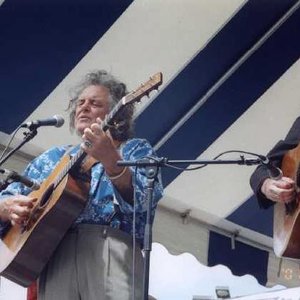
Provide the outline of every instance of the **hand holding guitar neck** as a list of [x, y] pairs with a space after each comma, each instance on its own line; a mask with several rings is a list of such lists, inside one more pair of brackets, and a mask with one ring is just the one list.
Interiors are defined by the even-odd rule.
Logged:
[[285, 177], [280, 177], [282, 178], [278, 179], [267, 178], [264, 182], [261, 188], [262, 193], [266, 196], [266, 198], [271, 200], [275, 202], [288, 203], [295, 199], [295, 183], [291, 178]]

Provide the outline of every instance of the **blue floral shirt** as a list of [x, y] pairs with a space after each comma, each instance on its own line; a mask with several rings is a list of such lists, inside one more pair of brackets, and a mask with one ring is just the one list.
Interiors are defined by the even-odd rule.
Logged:
[[[133, 219], [135, 209], [135, 227], [136, 238], [142, 242], [146, 219], [147, 202], [145, 198], [145, 189], [147, 182], [144, 168], [130, 167], [133, 175], [133, 182], [135, 193], [135, 207], [124, 200], [118, 192], [106, 174], [101, 163], [97, 163], [92, 167], [91, 174], [91, 182], [89, 194], [89, 198], [85, 207], [72, 226], [82, 223], [108, 225], [112, 227], [118, 228], [132, 235], [133, 231]], [[48, 177], [59, 161], [69, 148], [71, 147], [66, 146], [52, 148], [40, 155], [31, 162], [24, 171], [24, 175], [39, 183]], [[140, 139], [132, 139], [123, 143], [120, 147], [120, 153], [124, 160], [134, 161], [149, 156], [155, 156], [154, 150], [146, 140]], [[32, 190], [20, 183], [11, 183], [5, 190], [0, 193], [0, 201], [8, 196], [19, 194], [28, 195]], [[163, 189], [161, 182], [160, 174], [155, 182], [153, 194], [152, 215], [153, 219], [158, 200], [162, 197]], [[0, 237], [9, 223], [0, 222]], [[75, 154], [80, 146], [73, 148], [70, 152], [71, 156]]]

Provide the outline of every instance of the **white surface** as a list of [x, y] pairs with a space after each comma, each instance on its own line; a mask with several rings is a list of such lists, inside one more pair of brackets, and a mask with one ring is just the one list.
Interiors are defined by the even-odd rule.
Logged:
[[[215, 286], [229, 286], [231, 297], [235, 297], [263, 292], [272, 290], [259, 284], [255, 278], [250, 275], [240, 276], [234, 276], [228, 268], [222, 265], [218, 265], [213, 267], [208, 267], [201, 264], [197, 261], [195, 257], [190, 254], [186, 253], [176, 256], [171, 255], [162, 244], [154, 243], [152, 252], [151, 261], [150, 294], [160, 300], [191, 300], [193, 295], [205, 295], [215, 297]], [[282, 286], [278, 286], [271, 289], [282, 289]]]
[[15, 254], [14, 252], [10, 251], [8, 247], [0, 239], [0, 250], [1, 254], [0, 267], [0, 272], [4, 270], [10, 263], [12, 261]]
[[1, 278], [0, 298], [0, 300], [25, 300], [26, 298], [26, 289], [18, 285], [17, 285], [10, 281], [2, 277]]

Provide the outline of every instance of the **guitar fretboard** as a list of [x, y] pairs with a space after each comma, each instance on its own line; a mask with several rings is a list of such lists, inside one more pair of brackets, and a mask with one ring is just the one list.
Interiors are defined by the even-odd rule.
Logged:
[[56, 178], [53, 183], [53, 188], [55, 189], [74, 166], [79, 164], [83, 161], [87, 154], [80, 148], [78, 152], [73, 156], [60, 173]]

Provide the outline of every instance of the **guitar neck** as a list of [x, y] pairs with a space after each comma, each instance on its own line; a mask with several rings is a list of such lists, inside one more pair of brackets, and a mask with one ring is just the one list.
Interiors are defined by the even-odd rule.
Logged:
[[80, 148], [78, 152], [74, 155], [59, 174], [54, 182], [54, 189], [58, 186], [63, 179], [70, 171], [70, 170], [75, 168], [80, 165], [87, 155], [84, 151]]
[[121, 99], [114, 107], [110, 112], [105, 118], [102, 123], [102, 130], [105, 131], [109, 129], [109, 127], [113, 127], [114, 126], [113, 122], [118, 114], [119, 114], [123, 107], [123, 104]]

